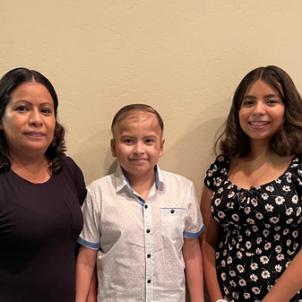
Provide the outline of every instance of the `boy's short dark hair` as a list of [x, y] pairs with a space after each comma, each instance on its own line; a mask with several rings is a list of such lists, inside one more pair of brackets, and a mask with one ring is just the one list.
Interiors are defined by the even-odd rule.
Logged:
[[239, 119], [239, 111], [246, 92], [256, 80], [262, 80], [276, 90], [280, 96], [285, 107], [284, 120], [282, 128], [276, 134], [272, 139], [270, 143], [270, 148], [276, 153], [281, 156], [285, 156], [302, 154], [302, 99], [295, 85], [289, 75], [279, 67], [271, 65], [264, 67], [259, 67], [251, 71], [242, 79], [237, 88], [234, 95], [230, 111], [227, 118], [224, 129], [216, 141], [215, 146], [215, 151], [218, 149], [223, 154], [229, 157], [239, 157], [247, 155], [250, 151], [250, 142], [249, 138], [243, 131], [240, 126]]
[[164, 131], [164, 123], [162, 118], [158, 112], [152, 107], [148, 105], [144, 104], [130, 104], [121, 108], [114, 116], [112, 121], [111, 128], [112, 133], [114, 133], [114, 129], [117, 124], [126, 117], [129, 112], [132, 111], [140, 111], [153, 113], [156, 117], [157, 119], [162, 132]]

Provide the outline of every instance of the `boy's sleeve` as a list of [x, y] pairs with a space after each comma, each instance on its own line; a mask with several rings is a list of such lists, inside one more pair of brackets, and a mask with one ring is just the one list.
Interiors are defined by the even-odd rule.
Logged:
[[190, 185], [187, 198], [188, 206], [188, 210], [185, 222], [185, 225], [184, 238], [198, 238], [204, 230], [204, 226], [202, 217], [200, 209], [200, 206], [194, 186], [192, 182], [190, 182]]
[[100, 247], [100, 229], [99, 225], [100, 219], [101, 197], [100, 194], [95, 194], [95, 191], [88, 190], [86, 198], [82, 207], [83, 219], [83, 228], [77, 241], [81, 245], [85, 246], [85, 247], [98, 250]]

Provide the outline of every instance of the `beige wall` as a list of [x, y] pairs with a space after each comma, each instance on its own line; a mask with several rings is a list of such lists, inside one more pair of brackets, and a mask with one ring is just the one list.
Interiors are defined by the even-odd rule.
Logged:
[[87, 182], [106, 174], [113, 161], [109, 148], [110, 133], [109, 128], [113, 114], [123, 105], [135, 102], [144, 102], [152, 105], [160, 111], [166, 123], [166, 139], [165, 154], [161, 162], [162, 168], [185, 175], [193, 179], [200, 193], [202, 176], [212, 157], [211, 152], [215, 133], [226, 117], [234, 89], [244, 74], [251, 69], [260, 65], [275, 64], [284, 68], [294, 79], [299, 89], [302, 90], [302, 40], [301, 36], [302, 20], [302, 2], [298, 0], [231, 1], [173, 0], [78, 0], [33, 1], [0, 0], [0, 75], [17, 66], [26, 66], [41, 71], [54, 83], [61, 101], [59, 111], [60, 119], [67, 128], [68, 153], [82, 166]]

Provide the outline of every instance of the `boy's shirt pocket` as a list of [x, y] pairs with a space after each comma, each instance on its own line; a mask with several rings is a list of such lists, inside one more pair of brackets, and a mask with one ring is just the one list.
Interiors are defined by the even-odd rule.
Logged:
[[161, 220], [162, 236], [163, 236], [165, 240], [176, 240], [183, 239], [183, 236], [185, 224], [185, 218], [187, 213], [187, 209], [185, 208], [169, 207], [171, 208], [160, 208]]

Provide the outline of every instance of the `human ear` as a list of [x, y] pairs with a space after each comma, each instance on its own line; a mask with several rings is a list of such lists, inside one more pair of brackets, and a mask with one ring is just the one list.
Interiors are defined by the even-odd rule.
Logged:
[[165, 139], [162, 139], [160, 143], [160, 156], [162, 156], [164, 151], [164, 147]]
[[113, 137], [110, 142], [112, 156], [115, 157], [116, 157], [115, 146], [115, 141]]

